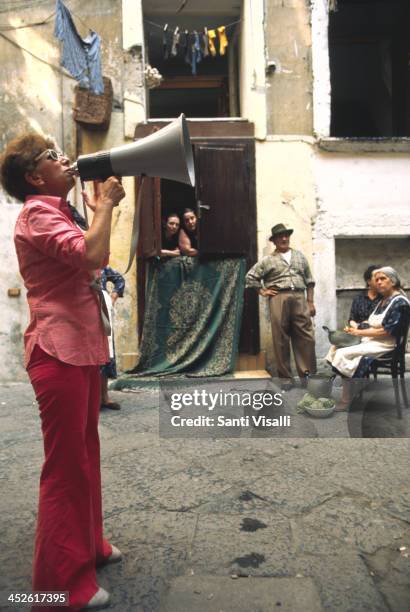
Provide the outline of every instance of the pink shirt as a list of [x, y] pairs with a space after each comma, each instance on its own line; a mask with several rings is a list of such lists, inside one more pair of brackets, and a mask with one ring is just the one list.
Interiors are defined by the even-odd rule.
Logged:
[[30, 312], [30, 322], [24, 335], [25, 347], [25, 365], [28, 365], [33, 348], [37, 343], [43, 351], [63, 362], [78, 366], [103, 364], [109, 361], [108, 343], [102, 326], [98, 296], [89, 286], [96, 274], [89, 267], [86, 258], [86, 246], [83, 234], [73, 221], [66, 201], [58, 197], [33, 195], [28, 197], [17, 219], [14, 237], [19, 266], [27, 291], [27, 296]]

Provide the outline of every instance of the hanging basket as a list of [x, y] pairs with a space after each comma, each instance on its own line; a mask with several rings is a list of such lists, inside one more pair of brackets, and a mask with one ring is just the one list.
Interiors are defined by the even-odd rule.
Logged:
[[113, 98], [113, 90], [111, 81], [108, 77], [103, 77], [104, 87], [104, 93], [100, 95], [95, 94], [86, 89], [81, 88], [77, 85], [75, 88], [75, 102], [73, 112], [74, 120], [81, 125], [89, 129], [104, 131], [108, 130], [110, 123]]

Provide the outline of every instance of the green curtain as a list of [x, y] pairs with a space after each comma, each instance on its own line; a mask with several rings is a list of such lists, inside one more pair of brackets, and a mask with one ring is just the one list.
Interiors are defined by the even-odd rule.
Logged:
[[162, 375], [184, 373], [193, 376], [219, 376], [233, 371], [238, 348], [243, 302], [246, 262], [245, 258], [227, 258], [202, 262], [196, 257], [177, 257], [164, 260], [150, 262], [149, 267], [143, 333], [140, 348], [141, 357], [138, 366], [129, 373], [144, 375]]

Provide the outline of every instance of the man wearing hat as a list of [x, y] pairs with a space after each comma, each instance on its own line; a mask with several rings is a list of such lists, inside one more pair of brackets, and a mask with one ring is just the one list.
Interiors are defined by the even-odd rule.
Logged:
[[315, 309], [313, 297], [315, 284], [306, 258], [301, 252], [290, 248], [289, 243], [293, 229], [286, 228], [284, 224], [280, 223], [272, 227], [270, 240], [274, 243], [276, 249], [272, 254], [264, 257], [250, 269], [246, 276], [246, 286], [256, 288], [261, 296], [269, 298], [269, 302], [273, 345], [278, 376], [284, 380], [284, 388], [289, 388], [292, 384], [292, 375], [290, 363], [290, 343], [291, 341], [297, 370], [299, 377], [303, 378], [307, 371], [311, 374], [316, 372], [315, 342], [311, 317], [315, 316]]

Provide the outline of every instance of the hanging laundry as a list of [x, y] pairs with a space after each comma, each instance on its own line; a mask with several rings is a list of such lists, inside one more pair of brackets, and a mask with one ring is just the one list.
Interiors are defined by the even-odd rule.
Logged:
[[171, 55], [175, 57], [176, 56], [177, 56], [178, 51], [178, 47], [180, 38], [179, 27], [177, 26], [173, 34], [172, 42]]
[[207, 28], [205, 27], [203, 32], [200, 36], [201, 47], [201, 51], [204, 58], [209, 56], [209, 48], [208, 41]]
[[186, 29], [185, 31], [180, 33], [179, 44], [179, 53], [184, 59], [186, 56], [187, 49], [188, 43], [188, 37], [189, 33]]
[[208, 30], [208, 40], [209, 50], [212, 56], [215, 57], [217, 53], [215, 45], [216, 34], [215, 30]]
[[228, 46], [228, 40], [225, 31], [225, 26], [221, 26], [217, 28], [219, 40], [219, 51], [220, 55], [225, 55], [226, 51], [226, 49]]
[[104, 86], [101, 71], [101, 62], [100, 39], [99, 35], [91, 30], [89, 34], [86, 38], [82, 39], [78, 33], [70, 13], [61, 0], [57, 0], [56, 5], [56, 14], [54, 34], [56, 38], [62, 42], [62, 55], [60, 63], [79, 83], [82, 88], [89, 89], [95, 94], [99, 95], [104, 93]]
[[163, 46], [164, 58], [166, 61], [169, 57], [171, 53], [173, 41], [173, 36], [172, 32], [168, 29], [168, 24], [165, 24], [163, 31]]
[[190, 65], [192, 66], [192, 58], [194, 43], [195, 42], [193, 33], [187, 33], [187, 44], [185, 56], [185, 62]]
[[200, 44], [200, 39], [198, 31], [194, 31], [193, 34], [192, 57], [192, 74], [195, 76], [197, 73], [197, 64], [201, 61], [202, 57], [201, 49]]

